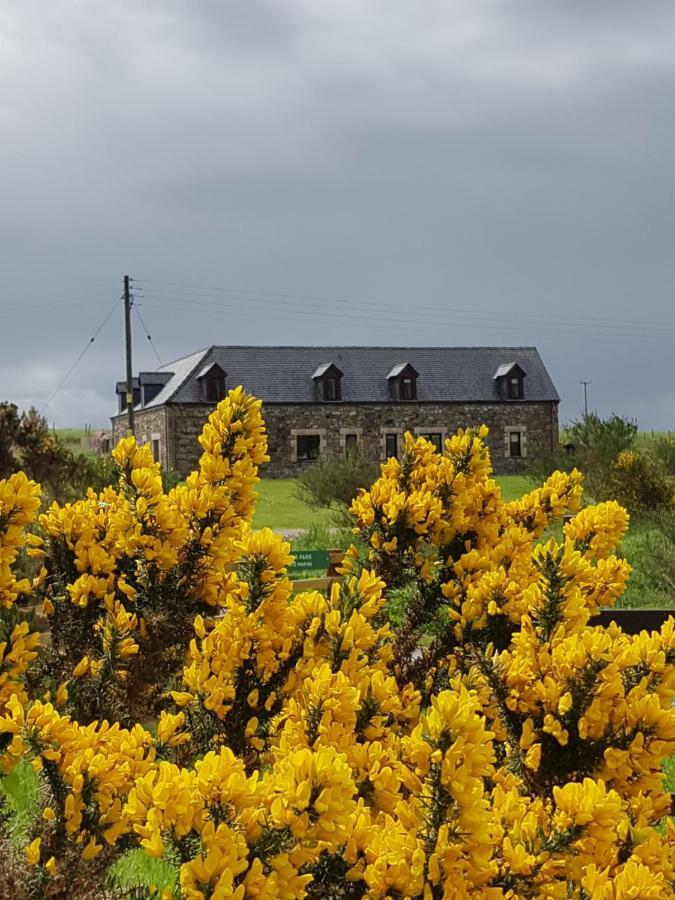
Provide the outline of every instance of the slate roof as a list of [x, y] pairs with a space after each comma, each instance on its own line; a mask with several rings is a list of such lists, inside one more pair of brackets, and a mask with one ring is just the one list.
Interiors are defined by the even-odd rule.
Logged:
[[479, 403], [499, 400], [499, 388], [493, 377], [499, 368], [517, 363], [525, 373], [525, 401], [556, 401], [560, 398], [535, 347], [401, 347], [361, 346], [341, 347], [259, 346], [213, 346], [162, 366], [158, 371], [174, 373], [159, 394], [145, 408], [157, 407], [167, 403], [203, 403], [198, 374], [215, 362], [227, 373], [227, 388], [242, 384], [246, 390], [268, 403], [316, 403], [315, 385], [311, 377], [323, 366], [333, 362], [344, 373], [341, 384], [342, 402], [392, 402], [387, 375], [404, 360], [417, 370], [417, 401]]
[[138, 381], [141, 385], [152, 385], [165, 384], [172, 378], [172, 373], [168, 371], [157, 371], [147, 372], [143, 371], [139, 372]]

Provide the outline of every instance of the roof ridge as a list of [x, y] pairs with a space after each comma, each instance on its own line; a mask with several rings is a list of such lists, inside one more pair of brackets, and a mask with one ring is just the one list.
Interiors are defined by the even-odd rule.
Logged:
[[300, 350], [371, 350], [375, 349], [404, 351], [427, 350], [477, 350], [481, 349], [500, 350], [533, 350], [538, 352], [536, 345], [400, 345], [355, 344], [351, 345], [327, 344], [299, 344], [295, 345], [275, 344], [235, 344], [229, 345], [215, 344], [206, 349], [213, 350], [279, 349]]
[[181, 362], [191, 357], [201, 353], [204, 353], [213, 349], [219, 345], [212, 345], [200, 349], [191, 353], [185, 354], [184, 356], [176, 358], [172, 360], [162, 364], [162, 366], [156, 370], [147, 370], [150, 371], [161, 371], [169, 366], [179, 362]]

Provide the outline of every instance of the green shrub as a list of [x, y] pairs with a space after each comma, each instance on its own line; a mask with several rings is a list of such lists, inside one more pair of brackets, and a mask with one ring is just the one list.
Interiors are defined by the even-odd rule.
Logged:
[[597, 485], [595, 496], [600, 501], [615, 499], [634, 516], [659, 510], [671, 510], [675, 501], [675, 480], [668, 475], [661, 460], [649, 452], [639, 452], [627, 450], [620, 453], [609, 469], [604, 482]]
[[666, 470], [671, 476], [675, 476], [675, 438], [671, 437], [663, 437], [654, 442], [653, 449], [654, 454], [661, 460]]
[[119, 475], [118, 468], [110, 456], [94, 456], [90, 454], [80, 453], [72, 454], [68, 450], [69, 456], [65, 466], [68, 499], [79, 499], [85, 497], [89, 488], [99, 493], [107, 487], [117, 483]]
[[379, 475], [380, 465], [376, 459], [363, 452], [355, 450], [343, 456], [322, 456], [313, 464], [302, 471], [298, 478], [298, 492], [301, 499], [309, 505], [318, 508], [330, 508], [336, 511], [338, 521], [345, 525], [350, 521], [348, 509], [353, 499], [361, 489], [368, 488]]

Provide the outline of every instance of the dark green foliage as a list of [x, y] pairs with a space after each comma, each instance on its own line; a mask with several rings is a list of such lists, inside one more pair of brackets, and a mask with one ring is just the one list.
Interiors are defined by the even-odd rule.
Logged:
[[54, 498], [62, 498], [65, 494], [67, 479], [67, 469], [70, 453], [62, 442], [50, 431], [47, 421], [33, 408], [19, 415], [17, 405], [10, 403], [0, 403], [0, 478], [5, 478], [14, 472], [24, 470], [28, 476], [48, 489]]
[[566, 442], [574, 445], [576, 454], [585, 458], [593, 457], [600, 465], [607, 466], [611, 464], [621, 452], [633, 447], [638, 433], [637, 423], [614, 414], [605, 419], [600, 418], [596, 413], [592, 413], [580, 419], [573, 421], [566, 428]]
[[663, 464], [668, 474], [675, 477], [675, 438], [669, 437], [663, 437], [654, 442], [653, 447], [654, 454]]
[[68, 452], [69, 457], [66, 463], [67, 489], [71, 499], [77, 499], [85, 496], [89, 488], [99, 493], [109, 486], [117, 484], [119, 473], [117, 466], [110, 456], [93, 456], [89, 454], [79, 453], [75, 454]]
[[345, 514], [344, 518], [348, 517], [347, 511], [358, 491], [370, 486], [379, 475], [380, 464], [374, 457], [359, 451], [353, 451], [343, 456], [325, 456], [309, 467], [303, 470], [298, 478], [298, 491], [301, 499], [311, 506], [319, 508], [331, 508]]
[[4, 401], [0, 406], [0, 478], [4, 478], [16, 470], [18, 466], [18, 461], [15, 454], [18, 440], [20, 421], [16, 405]]
[[602, 500], [615, 499], [630, 512], [633, 517], [661, 510], [666, 511], [672, 509], [675, 503], [675, 478], [668, 475], [662, 462], [649, 451], [643, 452], [630, 451], [620, 454], [609, 469], [604, 483], [598, 486], [597, 499]]
[[601, 419], [595, 412], [578, 420], [573, 421], [565, 428], [560, 447], [553, 449], [534, 445], [529, 448], [528, 473], [531, 480], [539, 483], [557, 470], [570, 472], [575, 467], [584, 473], [586, 491], [595, 498], [598, 485], [602, 484], [610, 467], [621, 452], [633, 447], [638, 433], [636, 423], [614, 414], [606, 419]]
[[675, 484], [669, 473], [669, 466], [675, 464], [675, 442], [664, 440], [659, 443], [659, 451], [636, 449], [637, 424], [615, 414], [604, 420], [594, 413], [568, 425], [561, 446], [554, 449], [532, 445], [528, 460], [528, 477], [538, 484], [556, 470], [569, 472], [575, 467], [583, 473], [586, 496], [595, 502], [618, 500], [633, 516], [672, 507], [675, 493]]

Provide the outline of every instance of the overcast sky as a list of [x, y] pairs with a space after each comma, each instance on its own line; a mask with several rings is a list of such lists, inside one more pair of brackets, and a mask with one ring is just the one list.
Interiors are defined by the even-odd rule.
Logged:
[[[590, 380], [590, 407], [635, 417], [642, 428], [675, 428], [675, 3], [626, 0], [196, 0], [0, 0], [0, 399], [42, 407], [119, 298], [123, 273], [134, 277], [140, 313], [164, 362], [213, 343], [488, 344], [537, 345], [562, 397], [561, 420], [580, 414], [583, 379]], [[117, 308], [45, 412], [59, 426], [105, 425], [115, 408], [114, 381], [124, 375], [121, 306]], [[135, 370], [154, 368], [158, 359], [135, 316]]]

